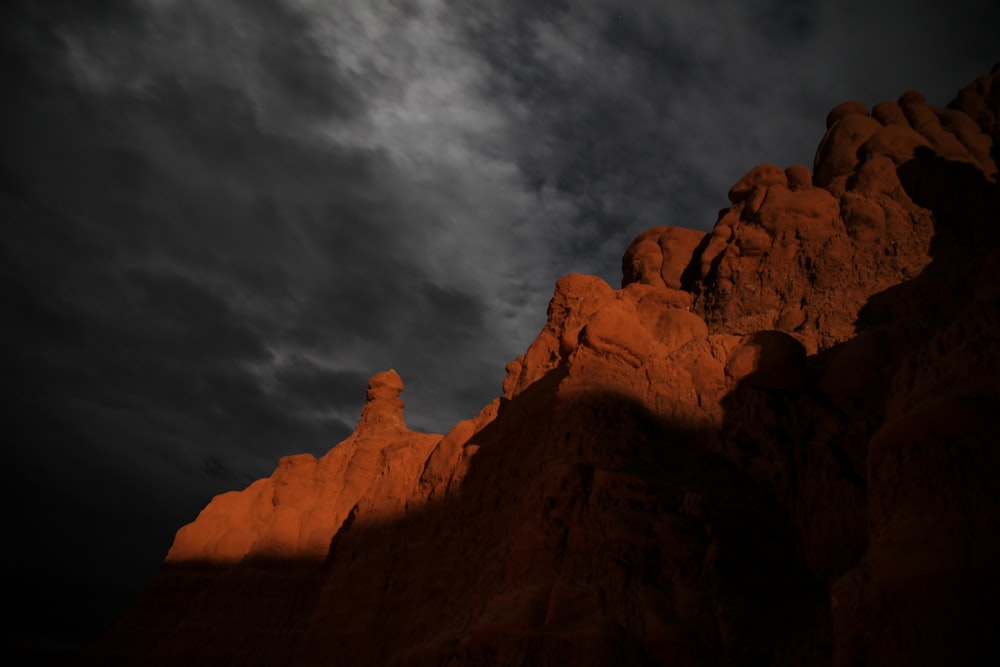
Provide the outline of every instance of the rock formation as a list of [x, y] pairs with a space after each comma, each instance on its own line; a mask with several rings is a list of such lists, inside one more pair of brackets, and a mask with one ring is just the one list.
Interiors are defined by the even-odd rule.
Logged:
[[711, 233], [661, 226], [642, 233], [625, 252], [620, 290], [594, 277], [573, 274], [558, 280], [543, 330], [523, 355], [508, 365], [502, 396], [443, 436], [412, 432], [403, 422], [400, 377], [391, 371], [374, 376], [356, 433], [318, 460], [308, 455], [283, 458], [273, 476], [214, 499], [192, 524], [180, 529], [166, 561], [134, 609], [89, 654], [95, 664], [192, 665], [870, 665], [971, 664], [1000, 654], [995, 634], [1000, 619], [1000, 452], [996, 415], [1000, 413], [1000, 69], [961, 90], [948, 108], [932, 107], [915, 91], [871, 108], [850, 101], [831, 110], [813, 169], [760, 164], [737, 182]]

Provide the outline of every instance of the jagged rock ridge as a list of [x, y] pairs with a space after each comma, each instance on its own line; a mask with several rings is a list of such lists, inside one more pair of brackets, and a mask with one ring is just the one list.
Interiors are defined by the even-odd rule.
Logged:
[[992, 634], [1000, 618], [1000, 450], [996, 446], [1000, 341], [1000, 189], [1000, 70], [962, 89], [948, 109], [929, 106], [917, 92], [867, 108], [851, 101], [831, 110], [813, 169], [760, 164], [734, 185], [712, 233], [662, 226], [643, 232], [624, 253], [621, 290], [591, 276], [571, 275], [558, 280], [545, 327], [524, 354], [508, 365], [502, 396], [443, 436], [411, 432], [403, 422], [400, 377], [391, 371], [374, 376], [356, 433], [318, 460], [308, 455], [283, 458], [273, 476], [219, 497], [177, 535], [166, 562], [132, 612], [90, 653], [96, 664], [325, 665], [857, 665], [967, 664], [999, 653]]

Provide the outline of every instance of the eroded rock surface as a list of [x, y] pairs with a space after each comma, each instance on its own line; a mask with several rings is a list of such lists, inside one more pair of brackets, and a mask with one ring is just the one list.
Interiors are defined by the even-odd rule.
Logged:
[[441, 436], [410, 431], [403, 420], [402, 379], [392, 370], [377, 374], [369, 381], [366, 403], [354, 434], [318, 460], [310, 454], [283, 457], [274, 473], [242, 491], [225, 493], [214, 498], [195, 521], [179, 530], [167, 557], [167, 563], [201, 560], [236, 563], [246, 560], [287, 558], [322, 561], [327, 556], [332, 536], [356, 508], [363, 504], [372, 516], [394, 516], [413, 504], [420, 504], [426, 497], [417, 484], [426, 460]]
[[374, 376], [356, 433], [318, 460], [308, 455], [283, 458], [273, 476], [217, 498], [177, 536], [165, 564], [133, 611], [91, 653], [96, 664], [325, 665], [864, 665], [978, 664], [1000, 655], [994, 634], [1000, 620], [1000, 455], [996, 415], [1000, 413], [1000, 190], [998, 186], [1000, 71], [963, 88], [949, 108], [932, 107], [915, 91], [871, 108], [850, 101], [831, 110], [813, 169], [759, 164], [730, 189], [729, 202], [710, 233], [660, 226], [639, 235], [625, 252], [620, 290], [590, 276], [568, 275], [557, 282], [544, 328], [523, 355], [508, 365], [502, 396], [444, 436], [410, 432], [402, 419], [401, 379], [392, 371]]

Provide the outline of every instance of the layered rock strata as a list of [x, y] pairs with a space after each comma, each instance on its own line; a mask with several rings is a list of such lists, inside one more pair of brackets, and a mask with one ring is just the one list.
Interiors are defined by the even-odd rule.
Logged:
[[271, 477], [213, 500], [195, 521], [179, 531], [165, 563], [133, 611], [90, 653], [96, 664], [325, 665], [872, 665], [965, 664], [1000, 655], [993, 631], [1000, 626], [1000, 456], [996, 415], [1000, 413], [1000, 187], [1000, 70], [963, 88], [949, 108], [932, 107], [915, 91], [869, 109], [850, 101], [831, 110], [813, 169], [760, 164], [735, 184], [711, 233], [662, 226], [641, 233], [625, 252], [620, 290], [590, 276], [570, 275], [558, 281], [544, 328], [524, 354], [508, 365], [502, 396], [443, 436], [411, 432], [403, 422], [399, 377], [392, 371], [374, 376], [356, 433], [318, 460], [306, 455], [283, 459]]

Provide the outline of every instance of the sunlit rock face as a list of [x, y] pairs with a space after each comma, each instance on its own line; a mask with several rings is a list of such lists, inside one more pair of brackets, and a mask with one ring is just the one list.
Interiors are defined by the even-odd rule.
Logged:
[[394, 370], [377, 374], [369, 381], [366, 403], [354, 434], [318, 460], [310, 454], [282, 457], [274, 473], [243, 490], [216, 496], [195, 521], [179, 530], [167, 557], [167, 563], [201, 560], [236, 563], [247, 560], [287, 558], [322, 562], [327, 556], [332, 536], [363, 503], [369, 516], [393, 516], [411, 504], [421, 504], [425, 499], [417, 484], [426, 460], [442, 436], [409, 431], [403, 419], [402, 380]]
[[659, 226], [642, 233], [625, 252], [620, 290], [592, 276], [568, 275], [557, 283], [544, 328], [523, 355], [508, 365], [502, 396], [443, 436], [412, 432], [403, 421], [400, 377], [391, 371], [374, 376], [357, 430], [319, 460], [307, 455], [283, 458], [273, 476], [214, 499], [195, 521], [179, 531], [165, 563], [131, 613], [90, 652], [94, 664], [193, 665], [860, 665], [980, 664], [999, 657], [994, 632], [1000, 625], [1000, 449], [996, 435], [1000, 401], [1000, 188], [1000, 71], [964, 87], [949, 109], [931, 107], [914, 91], [869, 109], [850, 101], [831, 110], [813, 169], [760, 164], [735, 184], [711, 233]]

